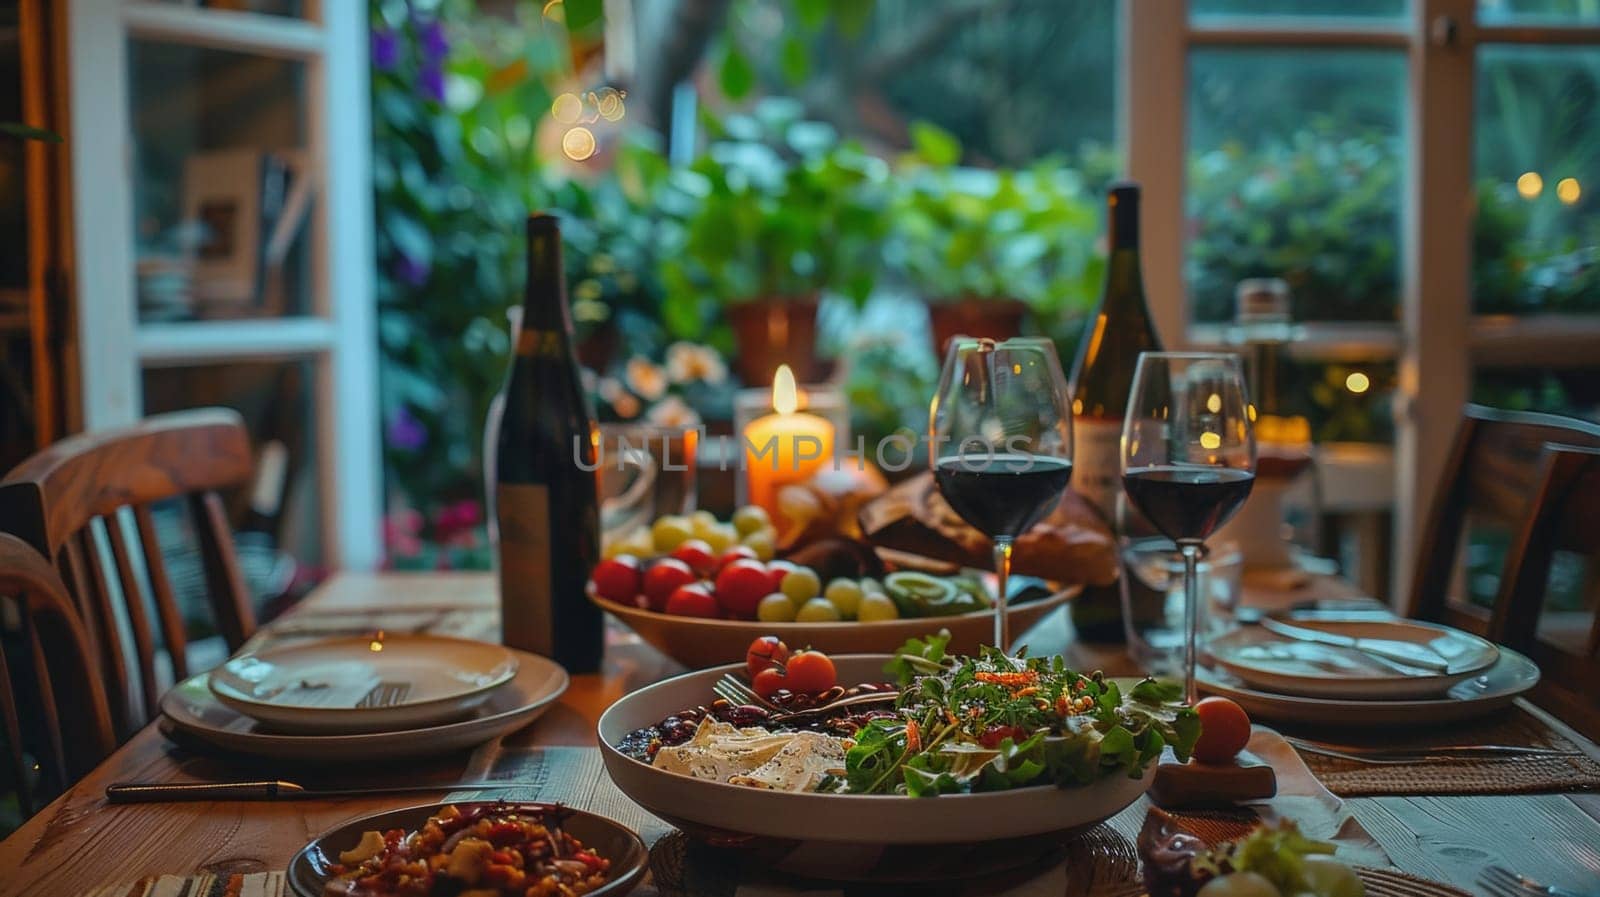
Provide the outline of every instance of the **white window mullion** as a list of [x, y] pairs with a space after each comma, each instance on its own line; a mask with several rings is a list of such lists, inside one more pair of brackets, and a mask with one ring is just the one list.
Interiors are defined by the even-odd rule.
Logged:
[[1183, 271], [1184, 255], [1188, 0], [1123, 0], [1120, 22], [1124, 33], [1118, 116], [1128, 175], [1142, 184], [1141, 251], [1145, 292], [1164, 346], [1172, 350], [1187, 345], [1187, 294]]
[[1395, 542], [1392, 595], [1408, 596], [1416, 549], [1469, 392], [1470, 368], [1468, 353], [1471, 315], [1472, 157], [1474, 105], [1474, 49], [1470, 33], [1475, 0], [1413, 0], [1413, 42], [1410, 58], [1407, 171], [1403, 234], [1402, 324], [1404, 339], [1398, 377]]
[[76, 294], [80, 298], [75, 312], [80, 370], [82, 421], [86, 430], [122, 426], [136, 422], [142, 413], [141, 376], [133, 335], [137, 322], [133, 251], [132, 168], [127, 49], [117, 0], [71, 0], [68, 19], [70, 112], [70, 131], [65, 137], [71, 156]]
[[320, 10], [329, 51], [314, 67], [310, 100], [312, 106], [311, 151], [324, 175], [314, 273], [320, 296], [317, 310], [332, 319], [336, 336], [333, 350], [317, 376], [319, 467], [325, 502], [325, 538], [330, 544], [330, 561], [345, 569], [370, 569], [381, 561], [382, 464], [378, 402], [371, 149], [367, 4], [358, 2], [323, 4]]

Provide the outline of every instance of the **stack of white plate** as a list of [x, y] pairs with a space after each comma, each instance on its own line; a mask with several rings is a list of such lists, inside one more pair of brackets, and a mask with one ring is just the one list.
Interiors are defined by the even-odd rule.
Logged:
[[1474, 717], [1500, 709], [1538, 683], [1539, 669], [1527, 657], [1468, 633], [1441, 625], [1361, 614], [1343, 618], [1322, 611], [1269, 619], [1262, 625], [1247, 625], [1212, 640], [1208, 647], [1212, 667], [1199, 673], [1202, 689], [1232, 698], [1252, 714], [1273, 720], [1342, 726], [1395, 726], [1442, 723]]
[[188, 736], [228, 751], [286, 759], [336, 760], [424, 755], [469, 747], [518, 729], [540, 716], [567, 689], [568, 676], [560, 666], [545, 658], [493, 644], [437, 636], [381, 634], [375, 637], [337, 638], [298, 643], [237, 656], [218, 669], [185, 680], [162, 697], [161, 710], [171, 735]]

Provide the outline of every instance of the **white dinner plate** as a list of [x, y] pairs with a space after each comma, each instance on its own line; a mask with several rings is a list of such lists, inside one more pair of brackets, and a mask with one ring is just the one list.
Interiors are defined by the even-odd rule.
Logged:
[[329, 734], [386, 731], [415, 728], [463, 718], [517, 673], [518, 659], [502, 645], [441, 636], [381, 635], [331, 638], [293, 644], [237, 656], [210, 673], [209, 686], [218, 699], [236, 711], [284, 731]]
[[467, 719], [432, 727], [359, 734], [283, 734], [224, 705], [208, 687], [208, 673], [192, 677], [165, 693], [160, 704], [165, 723], [180, 733], [228, 751], [287, 760], [344, 761], [415, 756], [443, 753], [477, 745], [521, 728], [543, 714], [568, 688], [567, 671], [549, 659], [519, 651], [512, 651], [519, 664], [512, 680], [493, 692]]
[[1337, 620], [1291, 619], [1284, 621], [1298, 628], [1358, 639], [1374, 639], [1424, 647], [1450, 664], [1447, 671], [1434, 672], [1416, 668], [1403, 668], [1355, 649], [1292, 639], [1258, 626], [1244, 626], [1212, 640], [1206, 648], [1217, 664], [1260, 691], [1315, 697], [1385, 699], [1423, 698], [1442, 695], [1458, 683], [1491, 667], [1499, 657], [1498, 647], [1483, 638], [1445, 626], [1408, 620]]
[[1224, 670], [1206, 669], [1196, 671], [1201, 690], [1231, 698], [1251, 715], [1270, 720], [1331, 727], [1378, 727], [1399, 728], [1459, 721], [1501, 710], [1537, 684], [1540, 675], [1538, 667], [1527, 657], [1502, 646], [1497, 662], [1491, 667], [1454, 685], [1446, 694], [1434, 698], [1397, 700], [1307, 697], [1272, 693], [1254, 689]]
[[[807, 866], [821, 876], [850, 877], [850, 870], [840, 870], [846, 857], [867, 850], [873, 863], [884, 845], [922, 845], [994, 842], [1090, 826], [1109, 818], [1136, 801], [1151, 786], [1152, 771], [1137, 779], [1115, 774], [1085, 787], [1040, 786], [976, 794], [952, 794], [923, 798], [887, 795], [852, 795], [778, 791], [705, 780], [659, 769], [620, 752], [615, 745], [628, 733], [655, 723], [681, 709], [710, 703], [713, 683], [724, 673], [744, 670], [742, 663], [684, 674], [631, 693], [614, 703], [599, 719], [598, 736], [608, 773], [621, 791], [651, 812], [691, 832], [707, 830], [799, 842], [796, 853], [831, 857], [828, 867]], [[847, 655], [833, 658], [841, 684], [882, 681], [889, 655]]]

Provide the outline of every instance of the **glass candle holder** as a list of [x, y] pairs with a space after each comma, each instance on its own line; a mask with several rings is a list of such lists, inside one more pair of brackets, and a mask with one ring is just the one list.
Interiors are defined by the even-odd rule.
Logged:
[[[797, 385], [793, 411], [781, 408], [775, 403], [773, 387], [742, 389], [734, 397], [733, 418], [733, 434], [728, 452], [730, 462], [738, 465], [735, 494], [738, 505], [751, 504], [753, 498], [765, 506], [780, 486], [805, 478], [804, 472], [781, 465], [776, 471], [769, 456], [757, 454], [771, 438], [765, 425], [788, 415], [820, 418], [822, 423], [815, 427], [801, 425], [800, 429], [825, 431], [832, 436], [826, 442], [826, 456], [818, 459], [831, 469], [835, 459], [856, 451], [850, 436], [850, 411], [848, 402], [842, 391], [828, 384]], [[754, 432], [758, 436], [753, 449], [746, 435]], [[767, 507], [776, 520], [776, 507]]]

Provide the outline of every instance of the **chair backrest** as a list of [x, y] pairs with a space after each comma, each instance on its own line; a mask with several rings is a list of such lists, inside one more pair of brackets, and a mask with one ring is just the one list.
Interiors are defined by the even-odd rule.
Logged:
[[1550, 444], [1541, 454], [1535, 511], [1529, 514], [1508, 552], [1498, 603], [1506, 606], [1503, 641], [1534, 659], [1541, 669], [1541, 680], [1533, 699], [1591, 738], [1600, 738], [1600, 447]]
[[[252, 473], [251, 445], [239, 414], [227, 409], [201, 409], [154, 416], [129, 428], [85, 434], [65, 439], [29, 458], [0, 481], [0, 531], [13, 533], [39, 550], [59, 571], [85, 624], [104, 679], [117, 732], [125, 738], [152, 716], [160, 693], [147, 597], [154, 609], [175, 678], [187, 677], [187, 639], [151, 506], [177, 500], [186, 505], [204, 576], [206, 597], [230, 650], [235, 650], [253, 633], [255, 622], [250, 598], [236, 559], [232, 535], [219, 490], [247, 485]], [[127, 647], [121, 634], [126, 624], [139, 677], [137, 690], [130, 685]]]
[[[44, 556], [18, 538], [0, 533], [0, 603], [11, 602], [17, 613], [14, 646], [21, 647], [26, 664], [7, 656], [7, 638], [0, 638], [0, 730], [8, 748], [7, 767], [25, 817], [37, 809], [33, 796], [62, 792], [113, 750], [115, 743], [106, 698], [84, 630], [63, 584]], [[28, 752], [38, 758], [39, 788], [35, 788]]]
[[[1600, 425], [1555, 415], [1504, 411], [1468, 404], [1440, 482], [1420, 547], [1409, 599], [1408, 615], [1445, 624], [1501, 640], [1508, 610], [1497, 574], [1503, 579], [1501, 558], [1540, 499], [1541, 453], [1547, 443], [1600, 447]], [[1478, 536], [1477, 556], [1467, 555], [1466, 574], [1460, 579], [1469, 594], [1453, 593], [1464, 542]]]

